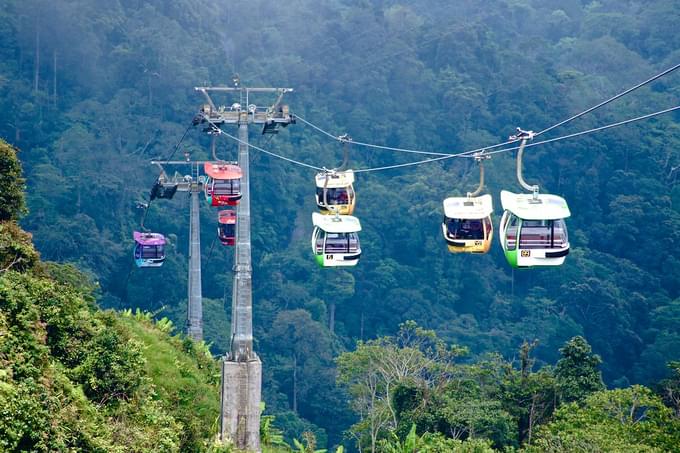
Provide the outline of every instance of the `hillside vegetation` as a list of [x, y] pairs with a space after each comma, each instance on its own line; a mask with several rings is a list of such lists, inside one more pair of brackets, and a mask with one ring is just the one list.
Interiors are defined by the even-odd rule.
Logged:
[[209, 352], [193, 342], [168, 335], [167, 322], [155, 324], [149, 317], [100, 310], [94, 302], [99, 290], [88, 277], [71, 265], [41, 262], [31, 243], [31, 237], [17, 226], [16, 220], [23, 206], [20, 168], [13, 149], [0, 140], [3, 194], [13, 193], [12, 202], [4, 202], [0, 230], [0, 451], [168, 452], [205, 450], [215, 435], [218, 408], [219, 369]]

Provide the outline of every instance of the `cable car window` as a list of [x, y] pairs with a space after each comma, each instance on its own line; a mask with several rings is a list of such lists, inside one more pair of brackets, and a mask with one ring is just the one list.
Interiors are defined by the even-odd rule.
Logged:
[[234, 237], [235, 235], [235, 224], [221, 224], [219, 225], [220, 231], [220, 235], [224, 237]]
[[559, 219], [554, 221], [553, 226], [553, 247], [558, 248], [565, 247], [568, 243], [568, 235], [566, 225], [563, 219]]
[[565, 246], [567, 242], [566, 237], [566, 227], [562, 219], [556, 221], [550, 220], [524, 220], [522, 226], [520, 234], [520, 248], [525, 249], [550, 248], [560, 248]]
[[164, 246], [160, 245], [156, 246], [156, 245], [147, 246], [149, 245], [143, 245], [141, 252], [141, 259], [160, 259], [164, 257]]
[[357, 252], [359, 248], [359, 241], [357, 233], [328, 233], [326, 238], [325, 251], [327, 253], [348, 253]]
[[325, 232], [323, 230], [317, 229], [315, 233], [315, 237], [314, 241], [315, 247], [315, 252], [318, 253], [323, 253]]
[[328, 233], [327, 236], [325, 250], [327, 252], [345, 252], [348, 248], [347, 243], [347, 239], [345, 234], [339, 233]]
[[[343, 205], [349, 203], [350, 195], [346, 188], [326, 188], [326, 201], [328, 205]], [[317, 194], [319, 203], [324, 203], [324, 188], [320, 187], [317, 187]]]
[[456, 239], [484, 239], [483, 223], [481, 219], [450, 219], [447, 223], [447, 230], [451, 238]]
[[485, 237], [488, 237], [490, 233], [492, 230], [492, 225], [491, 221], [489, 217], [486, 217], [483, 221], [484, 227]]
[[446, 221], [447, 231], [448, 235], [453, 238], [457, 238], [456, 233], [457, 235], [459, 220], [457, 219], [447, 219]]
[[518, 219], [514, 214], [511, 214], [508, 222], [508, 226], [506, 230], [506, 244], [508, 250], [515, 250], [516, 246], [517, 239]]
[[349, 233], [348, 238], [348, 243], [349, 251], [350, 253], [357, 252], [358, 252], [359, 248], [359, 241], [358, 234], [356, 233]]
[[231, 179], [229, 180], [215, 180], [212, 185], [212, 195], [229, 195], [236, 194], [240, 192], [240, 179]]

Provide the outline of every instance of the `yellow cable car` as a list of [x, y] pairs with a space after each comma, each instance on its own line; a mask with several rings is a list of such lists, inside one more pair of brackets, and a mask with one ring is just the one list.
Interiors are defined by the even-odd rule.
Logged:
[[450, 252], [455, 253], [487, 253], [490, 248], [493, 236], [493, 228], [491, 218], [493, 210], [491, 194], [478, 197], [453, 197], [445, 199], [443, 203], [445, 216], [442, 226], [443, 234]]
[[484, 170], [483, 161], [491, 157], [482, 152], [474, 156], [475, 161], [479, 164], [480, 176], [480, 181], [476, 190], [465, 197], [451, 197], [444, 200], [443, 204], [445, 216], [441, 226], [444, 238], [451, 253], [487, 253], [490, 248], [493, 236], [493, 227], [491, 219], [493, 208], [491, 195], [478, 196], [484, 188]]
[[320, 212], [323, 214], [330, 214], [351, 215], [354, 211], [356, 200], [356, 194], [353, 187], [354, 179], [354, 172], [351, 170], [338, 171], [334, 170], [328, 170], [317, 174], [315, 178], [316, 186], [316, 202]]

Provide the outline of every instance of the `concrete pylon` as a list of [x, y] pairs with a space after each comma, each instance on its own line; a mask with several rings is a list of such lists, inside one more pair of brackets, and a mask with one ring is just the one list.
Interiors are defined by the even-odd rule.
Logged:
[[232, 441], [237, 449], [252, 452], [260, 452], [260, 411], [262, 364], [253, 350], [252, 317], [252, 278], [250, 216], [248, 123], [248, 112], [242, 112], [239, 122], [239, 155], [238, 162], [242, 172], [241, 183], [242, 197], [237, 208], [236, 240], [232, 310], [231, 336], [232, 340], [231, 349], [222, 364], [221, 422], [220, 439]]
[[201, 266], [200, 231], [200, 223], [199, 200], [200, 187], [198, 181], [192, 181], [190, 189], [190, 231], [188, 285], [187, 329], [187, 333], [189, 337], [200, 342], [203, 338], [202, 303]]

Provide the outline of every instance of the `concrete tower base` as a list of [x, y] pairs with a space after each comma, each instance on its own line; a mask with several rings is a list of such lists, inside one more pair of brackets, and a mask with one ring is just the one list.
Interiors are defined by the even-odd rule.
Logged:
[[222, 375], [221, 398], [222, 414], [220, 422], [220, 440], [225, 441], [231, 441], [238, 450], [255, 453], [261, 453], [259, 430], [260, 430], [260, 408], [262, 369], [261, 361], [257, 357], [247, 362], [235, 362], [224, 359], [222, 363]]

